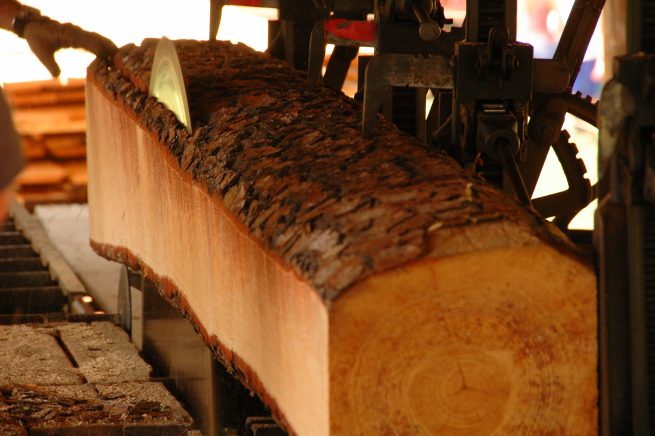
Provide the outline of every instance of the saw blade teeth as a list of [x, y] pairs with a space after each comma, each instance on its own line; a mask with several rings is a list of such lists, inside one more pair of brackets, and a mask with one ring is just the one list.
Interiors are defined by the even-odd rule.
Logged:
[[576, 143], [570, 141], [570, 133], [566, 130], [562, 130], [561, 135], [559, 140], [562, 144], [566, 144], [572, 151], [575, 157], [575, 161], [579, 167], [578, 168], [582, 174], [586, 180], [587, 170], [586, 165], [583, 159], [579, 157], [579, 149]]
[[577, 92], [573, 95], [576, 97], [580, 99], [589, 103], [595, 104], [594, 99], [595, 98], [590, 95], [586, 94], [584, 94], [580, 91], [575, 91]]

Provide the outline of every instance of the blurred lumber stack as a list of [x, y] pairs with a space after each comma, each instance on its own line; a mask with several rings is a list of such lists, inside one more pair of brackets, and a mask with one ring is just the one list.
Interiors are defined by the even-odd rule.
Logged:
[[23, 151], [28, 164], [16, 180], [17, 197], [30, 209], [37, 203], [54, 203], [85, 202], [87, 181], [85, 132], [86, 128], [84, 85], [85, 79], [71, 79], [66, 85], [57, 80], [5, 84], [5, 90], [14, 112], [14, 119], [17, 129], [23, 140]]

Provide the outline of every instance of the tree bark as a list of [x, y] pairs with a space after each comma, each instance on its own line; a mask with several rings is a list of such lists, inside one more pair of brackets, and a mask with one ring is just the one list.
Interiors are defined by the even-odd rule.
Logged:
[[155, 41], [145, 41], [141, 47], [123, 46], [112, 69], [97, 60], [90, 68], [87, 84], [89, 168], [89, 198], [92, 246], [102, 255], [146, 271], [167, 298], [183, 310], [220, 359], [271, 407], [279, 422], [296, 434], [527, 434], [596, 432], [596, 294], [594, 272], [551, 226], [498, 191], [464, 172], [454, 161], [426, 148], [382, 119], [373, 138], [360, 137], [361, 107], [335, 90], [307, 87], [303, 76], [280, 62], [243, 46], [220, 42], [177, 41], [195, 131], [189, 134], [168, 109], [146, 94]]

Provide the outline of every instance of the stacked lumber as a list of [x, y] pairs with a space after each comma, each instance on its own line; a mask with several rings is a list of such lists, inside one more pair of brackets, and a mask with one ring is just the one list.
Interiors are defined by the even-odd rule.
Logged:
[[111, 68], [99, 60], [90, 66], [87, 79], [90, 231], [93, 248], [102, 255], [144, 271], [169, 301], [185, 314], [217, 357], [273, 410], [274, 416], [292, 433], [304, 435], [351, 434], [593, 434], [597, 432], [596, 293], [594, 273], [570, 244], [547, 223], [500, 192], [463, 171], [454, 161], [425, 147], [381, 118], [372, 138], [359, 135], [361, 106], [334, 90], [308, 87], [302, 74], [263, 54], [224, 42], [176, 41], [195, 129], [189, 134], [168, 109], [147, 94], [155, 40], [121, 48]]
[[5, 90], [13, 109], [14, 121], [22, 139], [23, 151], [27, 161], [26, 167], [16, 180], [18, 198], [29, 208], [38, 203], [86, 202], [86, 187], [87, 183], [85, 131], [86, 127], [84, 79], [73, 79], [64, 84], [57, 80], [5, 84]]

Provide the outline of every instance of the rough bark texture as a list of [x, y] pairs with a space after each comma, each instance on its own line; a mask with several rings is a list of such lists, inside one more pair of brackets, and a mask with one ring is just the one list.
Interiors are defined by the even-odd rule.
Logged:
[[3, 436], [35, 434], [40, 435], [117, 435], [121, 434], [142, 435], [163, 435], [178, 436], [187, 435], [191, 426], [191, 418], [161, 383], [144, 382], [131, 384], [46, 386], [24, 385], [0, 386], [0, 432]]
[[[540, 224], [537, 215], [528, 213], [503, 194], [476, 178], [469, 176], [451, 159], [426, 148], [382, 119], [374, 137], [367, 139], [360, 136], [361, 106], [333, 89], [308, 87], [303, 75], [278, 61], [244, 46], [218, 42], [176, 41], [186, 86], [194, 128], [192, 135], [183, 130], [172, 113], [154, 99], [146, 96], [156, 40], [147, 40], [139, 47], [130, 45], [122, 48], [116, 56], [117, 71], [110, 71], [99, 62], [91, 67], [94, 76], [135, 119], [167, 146], [183, 170], [189, 172], [245, 224], [253, 237], [309, 281], [325, 300], [331, 300], [350, 285], [367, 277], [425, 257], [444, 254], [434, 243], [436, 233], [449, 233], [451, 228], [493, 221], [511, 220], [519, 227], [538, 228], [537, 236], [553, 241], [556, 237]], [[494, 245], [493, 240], [476, 242], [476, 250], [488, 243]]]

